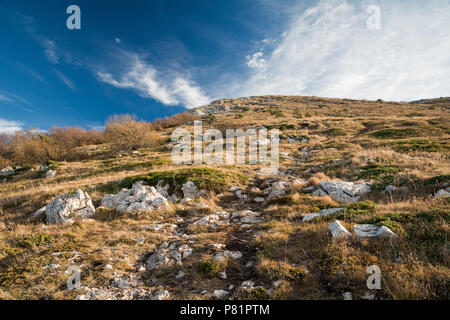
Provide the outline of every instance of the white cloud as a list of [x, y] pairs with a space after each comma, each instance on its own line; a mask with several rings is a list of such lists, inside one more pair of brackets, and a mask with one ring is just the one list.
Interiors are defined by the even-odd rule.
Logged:
[[121, 39], [117, 37], [116, 36], [115, 41], [118, 45], [119, 44], [121, 43]]
[[153, 66], [144, 62], [137, 55], [127, 55], [131, 60], [130, 67], [116, 79], [111, 73], [103, 72], [97, 72], [99, 79], [104, 82], [118, 88], [131, 89], [135, 90], [140, 96], [147, 98], [152, 98], [166, 105], [183, 105], [188, 108], [192, 108], [206, 104], [211, 100], [203, 94], [201, 88], [197, 86], [184, 76], [175, 72], [168, 72], [163, 75], [156, 70]]
[[3, 101], [12, 102], [14, 101], [10, 98], [2, 94], [0, 94], [0, 101]]
[[59, 62], [59, 57], [57, 53], [57, 49], [54, 41], [52, 41], [48, 39], [44, 39], [42, 43], [42, 44], [44, 48], [44, 52], [47, 58], [51, 63], [58, 64]]
[[278, 94], [295, 95], [310, 95], [367, 99], [408, 100], [433, 97], [448, 96], [450, 92], [450, 1], [409, 1], [405, 2], [381, 0], [377, 2], [381, 9], [381, 30], [368, 30], [365, 24], [370, 15], [365, 9], [374, 1], [357, 2], [331, 0], [321, 2], [294, 17], [291, 24], [278, 40], [274, 50], [270, 54], [266, 53], [262, 63], [261, 52], [247, 57], [247, 64], [253, 71], [249, 78], [242, 83], [236, 95]]
[[53, 70], [55, 73], [63, 83], [71, 89], [73, 90], [75, 89], [75, 85], [69, 78], [59, 71], [57, 70]]
[[17, 121], [13, 121], [2, 119], [0, 117], [0, 133], [11, 133], [22, 130], [23, 122]]
[[246, 56], [247, 62], [248, 67], [252, 69], [262, 68], [264, 67], [266, 62], [264, 58], [262, 58], [263, 54], [263, 52], [257, 52], [252, 55]]

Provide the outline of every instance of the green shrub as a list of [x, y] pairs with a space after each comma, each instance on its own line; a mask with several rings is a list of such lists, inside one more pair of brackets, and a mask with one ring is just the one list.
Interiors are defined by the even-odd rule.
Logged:
[[379, 179], [385, 176], [399, 172], [399, 169], [395, 167], [386, 165], [378, 164], [371, 164], [364, 167], [362, 167], [357, 175], [358, 180], [359, 179]]
[[346, 136], [348, 133], [344, 129], [340, 128], [333, 128], [324, 132], [326, 135], [331, 137]]
[[21, 236], [17, 241], [17, 245], [20, 247], [24, 248], [28, 248], [39, 247], [39, 246], [52, 243], [53, 240], [51, 236], [45, 234], [37, 233], [38, 234], [25, 235]]
[[430, 140], [409, 140], [405, 141], [399, 141], [391, 142], [383, 144], [383, 146], [390, 146], [396, 151], [405, 153], [412, 152], [442, 152], [450, 150], [447, 142], [434, 141]]
[[217, 261], [211, 260], [204, 260], [198, 264], [197, 269], [200, 274], [210, 277], [216, 277], [222, 270], [223, 272], [224, 267], [222, 264]]

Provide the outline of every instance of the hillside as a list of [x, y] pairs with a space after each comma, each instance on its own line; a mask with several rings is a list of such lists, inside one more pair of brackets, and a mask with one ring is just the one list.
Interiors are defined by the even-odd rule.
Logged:
[[[114, 150], [109, 143], [81, 147], [90, 155], [82, 160], [50, 162], [41, 172], [38, 164], [31, 164], [6, 175], [0, 185], [0, 299], [342, 299], [350, 292], [353, 299], [448, 299], [450, 290], [449, 230], [450, 196], [450, 103], [449, 99], [423, 100], [411, 103], [286, 96], [264, 96], [221, 100], [190, 112], [203, 118], [203, 130], [214, 127], [224, 133], [226, 129], [267, 128], [280, 130], [279, 174], [261, 175], [262, 164], [210, 164], [176, 165], [170, 160], [173, 144], [170, 140], [174, 126], [157, 132], [161, 143], [152, 147], [123, 152]], [[49, 224], [48, 210], [36, 212], [60, 194], [86, 191], [96, 211], [87, 218], [63, 223]], [[155, 187], [169, 201], [165, 204], [151, 200], [154, 209], [138, 214], [133, 210], [110, 209], [118, 198], [102, 199], [106, 194], [151, 197], [149, 189], [134, 182]], [[357, 231], [359, 225], [386, 226], [396, 237], [361, 237]], [[381, 290], [367, 289], [367, 267], [377, 265], [381, 272]], [[68, 269], [72, 264], [81, 269], [81, 287], [67, 291]], [[336, 181], [347, 182], [348, 190], [329, 190], [341, 184], [328, 184]], [[339, 233], [330, 232], [329, 226], [336, 220], [340, 221]], [[180, 126], [193, 133], [193, 121]], [[54, 176], [44, 177], [47, 168], [56, 171]]]

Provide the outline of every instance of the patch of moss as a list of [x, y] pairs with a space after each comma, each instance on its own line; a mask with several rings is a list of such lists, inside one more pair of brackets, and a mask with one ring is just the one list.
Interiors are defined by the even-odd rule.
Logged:
[[270, 295], [268, 294], [266, 289], [262, 287], [258, 287], [254, 289], [253, 289], [249, 292], [249, 296], [248, 298], [252, 300], [266, 300], [270, 299]]
[[197, 271], [201, 274], [213, 278], [211, 277], [216, 277], [224, 268], [223, 264], [219, 263], [218, 261], [210, 260], [203, 260], [203, 261], [199, 263], [197, 267]]
[[331, 137], [346, 136], [348, 134], [347, 131], [341, 128], [332, 128], [330, 129], [325, 131], [324, 134]]
[[392, 147], [395, 151], [404, 153], [415, 152], [442, 152], [450, 150], [450, 148], [447, 142], [436, 141], [428, 140], [407, 140], [405, 141], [399, 141], [384, 143], [383, 146], [388, 146]]
[[29, 248], [38, 247], [42, 245], [50, 244], [53, 242], [53, 238], [51, 236], [44, 234], [40, 233], [36, 233], [38, 234], [24, 235], [17, 239], [17, 246], [24, 248]]
[[316, 217], [311, 220], [314, 222], [319, 222], [335, 220], [355, 221], [362, 216], [370, 215], [374, 213], [376, 206], [375, 202], [369, 201], [365, 201], [363, 202], [359, 202], [353, 203], [346, 205], [342, 211], [332, 214]]
[[379, 179], [387, 175], [394, 174], [400, 171], [399, 170], [399, 169], [395, 167], [381, 164], [371, 164], [364, 167], [362, 167], [357, 175], [358, 180], [359, 179]]
[[411, 137], [415, 137], [423, 135], [425, 133], [424, 130], [416, 128], [406, 128], [394, 129], [390, 128], [392, 129], [385, 129], [374, 132], [370, 134], [371, 136], [376, 138], [379, 139], [401, 139]]

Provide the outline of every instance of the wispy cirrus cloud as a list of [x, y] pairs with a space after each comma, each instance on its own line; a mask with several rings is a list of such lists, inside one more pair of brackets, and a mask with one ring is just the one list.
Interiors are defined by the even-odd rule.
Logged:
[[374, 1], [359, 2], [331, 0], [318, 2], [312, 6], [293, 15], [289, 26], [276, 42], [271, 52], [259, 53], [247, 57], [247, 64], [250, 69], [250, 75], [246, 78], [241, 78], [239, 87], [231, 96], [267, 94], [311, 95], [348, 98], [398, 100], [411, 100], [432, 97], [448, 96], [450, 89], [450, 60], [448, 54], [450, 50], [450, 1], [394, 1], [380, 0], [375, 2], [381, 8], [381, 30], [369, 30], [365, 25], [370, 14], [365, 11]]
[[8, 97], [3, 94], [0, 93], [0, 101], [2, 101], [13, 102], [14, 100]]
[[71, 80], [65, 75], [61, 72], [55, 69], [53, 69], [53, 71], [64, 84], [72, 90], [75, 90], [76, 88], [76, 87], [73, 81]]
[[99, 80], [118, 88], [135, 90], [134, 91], [144, 98], [152, 98], [166, 105], [182, 105], [188, 108], [192, 108], [206, 104], [211, 100], [201, 91], [203, 90], [185, 75], [175, 71], [160, 72], [152, 65], [147, 63], [136, 54], [126, 53], [123, 58], [127, 58], [125, 63], [129, 66], [118, 75], [114, 76], [108, 72], [96, 72]]
[[41, 41], [42, 45], [44, 48], [44, 52], [47, 58], [51, 63], [55, 64], [59, 64], [60, 60], [59, 56], [57, 52], [57, 48], [54, 41], [47, 39], [42, 39]]

